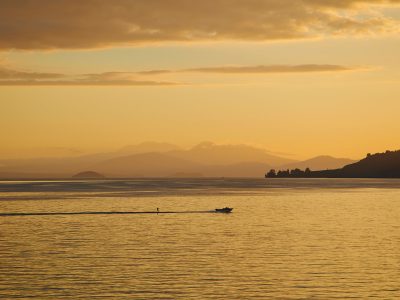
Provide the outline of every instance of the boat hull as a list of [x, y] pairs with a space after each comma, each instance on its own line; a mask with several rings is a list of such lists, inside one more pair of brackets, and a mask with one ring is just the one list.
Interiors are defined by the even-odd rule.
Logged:
[[220, 213], [231, 213], [233, 209], [234, 208], [224, 207], [226, 208], [216, 209], [215, 208], [215, 212]]

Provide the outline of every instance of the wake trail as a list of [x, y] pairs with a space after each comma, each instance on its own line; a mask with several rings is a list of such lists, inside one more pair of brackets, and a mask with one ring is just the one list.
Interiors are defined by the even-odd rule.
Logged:
[[153, 211], [121, 211], [99, 212], [94, 212], [90, 211], [86, 212], [28, 212], [6, 213], [0, 213], [0, 217], [26, 216], [52, 216], [75, 215], [127, 215], [150, 214], [189, 214], [212, 213], [216, 213], [216, 210], [211, 210], [207, 211], [159, 211], [161, 212]]

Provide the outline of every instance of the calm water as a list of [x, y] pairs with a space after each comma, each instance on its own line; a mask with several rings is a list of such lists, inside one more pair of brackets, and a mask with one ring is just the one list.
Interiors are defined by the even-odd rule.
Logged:
[[[0, 182], [0, 299], [32, 298], [37, 299], [290, 299], [336, 299], [353, 298], [400, 299], [400, 180], [394, 180], [251, 180], [247, 179], [227, 180], [155, 180], [126, 181]], [[157, 206], [163, 211], [199, 211], [199, 213], [124, 215], [93, 215], [5, 216], [4, 213], [147, 211], [154, 211]], [[233, 214], [215, 214], [206, 211], [225, 206], [235, 207]]]

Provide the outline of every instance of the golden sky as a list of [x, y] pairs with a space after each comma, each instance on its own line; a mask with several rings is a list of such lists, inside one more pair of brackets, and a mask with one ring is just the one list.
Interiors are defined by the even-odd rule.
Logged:
[[29, 0], [1, 0], [0, 8], [0, 158], [43, 156], [65, 149], [77, 153], [103, 151], [149, 140], [169, 142], [184, 146], [190, 146], [205, 140], [220, 143], [244, 143], [261, 146], [271, 151], [289, 153], [292, 158], [307, 158], [322, 154], [361, 159], [366, 153], [399, 148], [400, 74], [400, 0], [154, 0]]

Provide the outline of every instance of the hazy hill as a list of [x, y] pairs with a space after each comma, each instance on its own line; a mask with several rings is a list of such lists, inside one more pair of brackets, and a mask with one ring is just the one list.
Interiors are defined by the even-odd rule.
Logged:
[[181, 149], [173, 144], [152, 142], [146, 142], [140, 144], [127, 146], [112, 152], [89, 154], [76, 157], [54, 158], [44, 158], [17, 160], [6, 160], [0, 161], [0, 178], [22, 178], [52, 178], [69, 177], [84, 170], [95, 170], [108, 177], [153, 177], [176, 176], [189, 177], [193, 176], [200, 177], [260, 177], [269, 169], [287, 169], [298, 168], [303, 169], [308, 167], [313, 170], [322, 169], [332, 169], [340, 167], [347, 163], [352, 162], [351, 160], [322, 156], [301, 162], [273, 155], [262, 149], [246, 145], [220, 145], [208, 142], [202, 143], [186, 150]]
[[188, 150], [174, 151], [167, 152], [169, 155], [180, 158], [203, 164], [218, 165], [226, 165], [247, 162], [256, 162], [265, 164], [275, 166], [296, 162], [295, 160], [284, 158], [269, 154], [266, 150], [246, 145], [220, 145], [209, 142], [203, 142]]
[[174, 157], [164, 153], [145, 153], [115, 158], [96, 164], [93, 168], [104, 174], [115, 177], [262, 177], [265, 171], [271, 165], [255, 162], [247, 162], [225, 165], [212, 165], [202, 164]]
[[117, 156], [130, 155], [144, 153], [163, 153], [171, 151], [176, 151], [181, 150], [181, 148], [175, 145], [169, 143], [157, 142], [153, 142], [149, 141], [134, 145], [128, 145], [123, 147], [115, 152], [113, 153], [119, 155]]
[[68, 157], [45, 157], [26, 159], [14, 159], [0, 160], [0, 178], [10, 178], [9, 175], [12, 174], [14, 178], [25, 176], [29, 172], [29, 178], [35, 177], [35, 173], [40, 178], [55, 176], [52, 174], [57, 174], [57, 177], [70, 177], [70, 174], [74, 174], [86, 169], [93, 169], [93, 166], [103, 161], [118, 157], [149, 152], [165, 152], [179, 149], [179, 147], [171, 144], [152, 142], [146, 142], [140, 144], [127, 146], [112, 152], [88, 154], [80, 156]]
[[279, 166], [279, 168], [284, 170], [289, 169], [293, 169], [297, 168], [302, 169], [310, 168], [312, 170], [317, 170], [336, 169], [344, 167], [344, 166], [355, 162], [355, 161], [350, 159], [344, 158], [337, 158], [330, 156], [318, 156], [307, 160]]
[[142, 154], [137, 154], [110, 159], [96, 164], [93, 168], [100, 172], [109, 176], [120, 177], [161, 177], [170, 176], [177, 173], [187, 173], [196, 172], [203, 167], [198, 164], [161, 153], [140, 153]]

